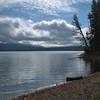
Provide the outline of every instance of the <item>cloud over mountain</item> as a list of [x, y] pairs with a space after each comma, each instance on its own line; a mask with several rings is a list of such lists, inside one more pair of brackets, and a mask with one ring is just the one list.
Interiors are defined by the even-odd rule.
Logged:
[[0, 17], [0, 42], [3, 43], [19, 43], [26, 44], [41, 45], [46, 46], [53, 45], [51, 46], [56, 45], [72, 45], [74, 44], [76, 40], [73, 38], [74, 30], [74, 26], [70, 24], [68, 24], [65, 20], [57, 19], [49, 21], [43, 21], [35, 23], [34, 23], [30, 20], [25, 20], [20, 18], [4, 17]]

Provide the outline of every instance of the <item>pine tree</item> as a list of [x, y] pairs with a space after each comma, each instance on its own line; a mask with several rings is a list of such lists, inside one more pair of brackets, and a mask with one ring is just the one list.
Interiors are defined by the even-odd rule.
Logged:
[[73, 23], [76, 27], [76, 33], [79, 33], [82, 37], [84, 43], [86, 47], [87, 50], [89, 48], [86, 37], [84, 35], [82, 31], [82, 29], [78, 18], [76, 14], [73, 16]]
[[100, 0], [93, 0], [92, 3], [91, 7], [91, 11], [88, 16], [88, 17], [90, 21], [90, 32], [88, 32], [90, 33], [86, 32], [86, 38], [84, 35], [81, 28], [77, 15], [74, 15], [73, 21], [74, 19], [74, 25], [76, 26], [78, 33], [80, 33], [84, 41], [86, 48], [87, 46], [86, 51], [99, 52], [100, 52]]
[[89, 13], [90, 27], [90, 32], [91, 36], [90, 34], [91, 37], [90, 42], [90, 46], [91, 50], [95, 52], [95, 51], [99, 51], [100, 53], [100, 0], [95, 1], [97, 0], [93, 0], [92, 3], [91, 9], [91, 13]]

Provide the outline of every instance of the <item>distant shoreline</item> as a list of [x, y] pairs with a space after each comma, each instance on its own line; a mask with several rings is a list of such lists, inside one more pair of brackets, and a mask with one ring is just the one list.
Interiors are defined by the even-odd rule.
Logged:
[[1, 52], [17, 52], [24, 51], [22, 52], [27, 51], [27, 52], [30, 51], [85, 51], [83, 50], [5, 50], [3, 51], [4, 50], [0, 51]]
[[0, 51], [80, 51], [84, 50], [84, 47], [80, 46], [66, 46], [52, 47], [47, 47], [39, 46], [29, 45], [15, 44], [0, 44]]
[[17, 99], [11, 99], [14, 100], [87, 100], [89, 99], [87, 98], [91, 98], [88, 100], [91, 100], [94, 98], [93, 100], [99, 100], [100, 100], [100, 71], [98, 72], [97, 72], [88, 76], [88, 77], [81, 80], [76, 80], [69, 83], [66, 83], [59, 85], [49, 88], [41, 90], [31, 93], [17, 97], [15, 98]]

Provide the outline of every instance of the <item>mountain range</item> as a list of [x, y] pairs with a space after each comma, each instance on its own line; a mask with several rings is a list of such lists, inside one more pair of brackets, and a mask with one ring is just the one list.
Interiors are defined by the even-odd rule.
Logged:
[[7, 43], [3, 44], [5, 43], [0, 43], [0, 51], [81, 51], [85, 48], [81, 46], [70, 46], [56, 47], [47, 47], [32, 45], [23, 44], [13, 43]]

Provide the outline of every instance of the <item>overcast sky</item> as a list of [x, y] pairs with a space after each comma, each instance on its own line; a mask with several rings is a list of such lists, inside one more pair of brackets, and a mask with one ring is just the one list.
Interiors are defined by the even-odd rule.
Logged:
[[36, 45], [49, 46], [61, 46], [68, 45], [66, 46], [75, 45], [79, 45], [79, 41], [76, 40], [74, 34], [75, 34], [74, 29], [74, 25], [73, 27], [72, 22], [73, 14], [78, 14], [78, 16], [82, 25], [84, 32], [88, 29], [88, 20], [87, 16], [90, 10], [90, 8], [91, 0], [0, 0], [0, 43], [19, 43]]

